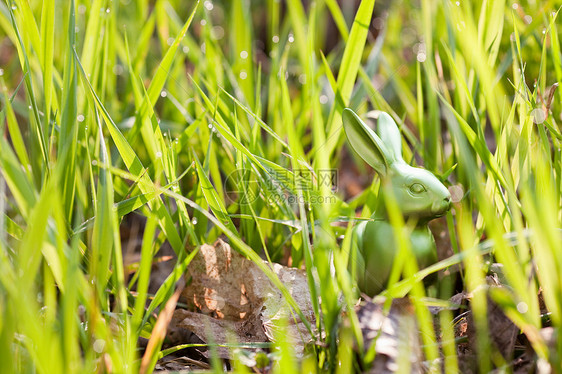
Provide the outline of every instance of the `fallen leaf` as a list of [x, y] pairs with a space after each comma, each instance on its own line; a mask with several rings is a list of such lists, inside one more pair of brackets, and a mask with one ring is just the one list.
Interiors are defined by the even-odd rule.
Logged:
[[[234, 341], [238, 343], [256, 343], [269, 341], [263, 329], [259, 313], [253, 314], [242, 320], [237, 321], [230, 319], [218, 319], [199, 313], [191, 312], [184, 309], [177, 309], [174, 314], [171, 324], [176, 329], [186, 329], [193, 332], [206, 343], [223, 344], [231, 343]], [[220, 358], [230, 358], [230, 353], [227, 347], [219, 347], [217, 351]]]
[[[494, 266], [492, 275], [486, 277], [486, 283], [473, 292], [486, 292], [487, 298], [487, 323], [490, 328], [488, 330], [490, 340], [493, 346], [508, 362], [512, 360], [515, 346], [519, 333], [519, 329], [505, 314], [502, 309], [490, 296], [493, 291], [507, 287], [502, 283], [503, 275], [501, 266]], [[457, 323], [455, 327], [455, 337], [466, 337], [468, 343], [462, 343], [458, 345], [458, 350], [459, 364], [461, 371], [476, 372], [476, 352], [478, 351], [477, 344], [477, 333], [472, 311], [471, 309], [457, 318]], [[472, 293], [464, 294], [461, 298], [472, 299]]]
[[[298, 355], [302, 354], [305, 345], [313, 340], [305, 324], [298, 316], [294, 315], [288, 306], [283, 295], [257, 267], [252, 274], [263, 282], [269, 283], [269, 287], [256, 290], [261, 292], [261, 297], [263, 301], [263, 306], [261, 317], [265, 333], [271, 341], [274, 341], [275, 331], [281, 319], [289, 321], [286, 331], [288, 340], [293, 342], [295, 350]], [[314, 325], [315, 317], [311, 297], [309, 291], [306, 274], [304, 270], [294, 268], [290, 268], [277, 264], [273, 264], [273, 270], [277, 274], [297, 303], [305, 316], [312, 325]]]
[[158, 317], [150, 338], [146, 349], [141, 361], [140, 374], [143, 374], [147, 372], [152, 371], [156, 362], [156, 353], [159, 351], [166, 334], [167, 329], [173, 317], [174, 310], [183, 288], [183, 284], [180, 284], [177, 289], [167, 302]]
[[[486, 276], [487, 288], [487, 322], [490, 327], [489, 332], [491, 341], [504, 358], [508, 360], [512, 358], [517, 336], [519, 333], [519, 329], [505, 314], [502, 309], [489, 295], [494, 288], [499, 289], [506, 287], [501, 281], [501, 277], [494, 273], [493, 276]], [[467, 333], [470, 345], [476, 353], [477, 336], [475, 325], [472, 319], [472, 314], [468, 314], [468, 329]]]
[[254, 264], [235, 251], [225, 242], [218, 240], [214, 246], [205, 244], [201, 247], [199, 252], [188, 266], [188, 274], [191, 278], [183, 292], [180, 301], [186, 303], [190, 309], [219, 318], [242, 319], [259, 304], [259, 300], [246, 292], [249, 287], [253, 288], [252, 280], [247, 277], [249, 269]]
[[[203, 245], [188, 267], [187, 285], [182, 293], [180, 301], [188, 305], [189, 310], [177, 309], [171, 324], [174, 330], [185, 329], [193, 332], [204, 342], [222, 344], [234, 341], [245, 343], [274, 341], [277, 320], [286, 319], [290, 322], [286, 330], [298, 355], [302, 354], [305, 344], [314, 340], [299, 317], [293, 314], [283, 295], [262, 271], [252, 262], [234, 250], [222, 240], [218, 240], [214, 245]], [[287, 288], [312, 326], [315, 319], [305, 270], [285, 267], [274, 262], [271, 267]], [[229, 356], [228, 349], [219, 349], [219, 355], [225, 359]]]
[[356, 308], [357, 315], [365, 343], [365, 351], [371, 350], [374, 343], [376, 354], [372, 367], [368, 369], [370, 373], [392, 373], [399, 372], [420, 373], [424, 372], [422, 364], [423, 359], [414, 310], [413, 306], [408, 298], [393, 299], [390, 311], [385, 315], [382, 302], [378, 303], [367, 301]]

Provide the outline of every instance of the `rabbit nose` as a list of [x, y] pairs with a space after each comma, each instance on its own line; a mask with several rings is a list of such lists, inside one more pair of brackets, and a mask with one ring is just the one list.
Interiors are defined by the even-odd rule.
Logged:
[[431, 207], [431, 212], [437, 216], [441, 216], [451, 208], [451, 200], [450, 196], [446, 196], [442, 200], [438, 200], [434, 201]]

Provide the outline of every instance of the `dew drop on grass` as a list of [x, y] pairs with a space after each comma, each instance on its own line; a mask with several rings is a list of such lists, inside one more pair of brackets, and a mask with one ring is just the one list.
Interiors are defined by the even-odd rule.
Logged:
[[223, 38], [225, 33], [223, 28], [220, 26], [216, 25], [212, 27], [211, 32], [212, 39], [219, 40]]
[[197, 217], [193, 217], [192, 219], [192, 223], [193, 225], [197, 225], [198, 221]]
[[164, 90], [163, 90], [160, 95], [160, 96], [164, 98], [167, 97], [167, 92]]
[[111, 13], [110, 12], [110, 8], [107, 8], [106, 11], [107, 14]]
[[124, 69], [122, 65], [120, 64], [115, 64], [112, 69], [114, 74], [119, 76], [120, 75], [124, 72]]
[[298, 79], [300, 84], [303, 84], [303, 86], [306, 82], [306, 74], [301, 74]]
[[425, 52], [419, 52], [416, 57], [417, 61], [422, 62], [424, 62], [426, 60], [426, 56]]
[[167, 39], [167, 42], [168, 46], [171, 46], [173, 43], [175, 39], [171, 37]]
[[414, 54], [415, 53], [425, 53], [426, 49], [426, 46], [424, 42], [422, 41], [418, 43], [416, 43], [413, 47]]
[[464, 195], [464, 190], [462, 186], [463, 185], [457, 184], [459, 185], [454, 185], [449, 187], [448, 189], [450, 194], [451, 194], [451, 200], [453, 203], [457, 203], [461, 201]]
[[516, 3], [514, 3], [513, 5], [512, 3], [512, 8], [515, 10], [520, 6]]
[[293, 34], [289, 34], [288, 38], [288, 42], [291, 43], [295, 42], [294, 41], [294, 37]]
[[186, 55], [189, 51], [189, 47], [185, 46], [182, 48], [182, 50]]
[[536, 108], [531, 111], [531, 115], [532, 119], [535, 124], [539, 124], [543, 123], [546, 119], [547, 115], [545, 111], [541, 108]]
[[0, 69], [0, 76], [3, 76], [4, 74], [4, 70], [2, 69]]
[[532, 21], [532, 17], [530, 15], [526, 15], [524, 18], [525, 23], [530, 24]]
[[160, 158], [162, 157], [162, 153], [161, 151], [157, 151], [155, 155], [157, 157], [155, 158]]
[[98, 353], [102, 353], [105, 347], [105, 341], [101, 339], [98, 339], [94, 342], [93, 347], [94, 351]]
[[517, 304], [517, 308], [518, 312], [522, 313], [523, 314], [527, 312], [528, 311], [528, 307], [526, 303], [524, 302], [520, 302]]
[[242, 70], [239, 75], [240, 77], [240, 79], [245, 80], [247, 77], [247, 73], [243, 70]]
[[205, 1], [204, 4], [205, 8], [210, 11], [211, 10], [214, 8], [213, 3], [210, 1]]
[[328, 96], [326, 95], [321, 95], [319, 98], [320, 103], [322, 104], [326, 104], [328, 101]]
[[372, 23], [375, 28], [375, 29], [379, 30], [383, 28], [384, 24], [384, 18], [382, 17], [375, 17]]
[[460, 6], [460, 1], [456, 1], [456, 6]]
[[278, 43], [279, 41], [279, 36], [275, 35], [272, 37], [273, 44], [274, 43]]
[[77, 121], [79, 122], [83, 122], [85, 118], [84, 115], [80, 114], [77, 116]]
[[93, 165], [91, 166], [97, 166], [98, 163], [97, 160], [92, 160], [91, 164]]
[[201, 26], [205, 26], [207, 22], [205, 19], [202, 19], [200, 22]]
[[244, 50], [243, 49], [240, 53], [240, 58], [243, 59], [247, 59], [248, 56], [248, 52]]
[[85, 14], [85, 13], [87, 9], [85, 5], [83, 4], [82, 4], [78, 6], [78, 13], [82, 15]]
[[12, 10], [17, 10], [17, 7], [14, 3], [11, 7]]

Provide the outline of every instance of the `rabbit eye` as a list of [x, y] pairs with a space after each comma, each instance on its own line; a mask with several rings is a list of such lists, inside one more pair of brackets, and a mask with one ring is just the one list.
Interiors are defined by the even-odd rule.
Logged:
[[422, 184], [418, 183], [415, 183], [410, 186], [410, 191], [417, 194], [421, 193], [427, 190], [425, 188]]

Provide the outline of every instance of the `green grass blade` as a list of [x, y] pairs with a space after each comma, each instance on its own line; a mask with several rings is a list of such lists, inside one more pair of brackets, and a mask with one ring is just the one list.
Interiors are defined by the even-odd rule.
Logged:
[[[340, 92], [344, 104], [346, 105], [350, 98], [352, 91], [359, 69], [368, 32], [368, 26], [371, 21], [375, 0], [366, 0], [361, 2], [354, 21], [344, 52], [337, 80], [337, 85]], [[327, 126], [328, 133], [326, 145], [324, 149], [330, 156], [339, 142], [342, 126], [341, 125], [341, 112], [344, 108], [334, 108], [330, 114]]]

